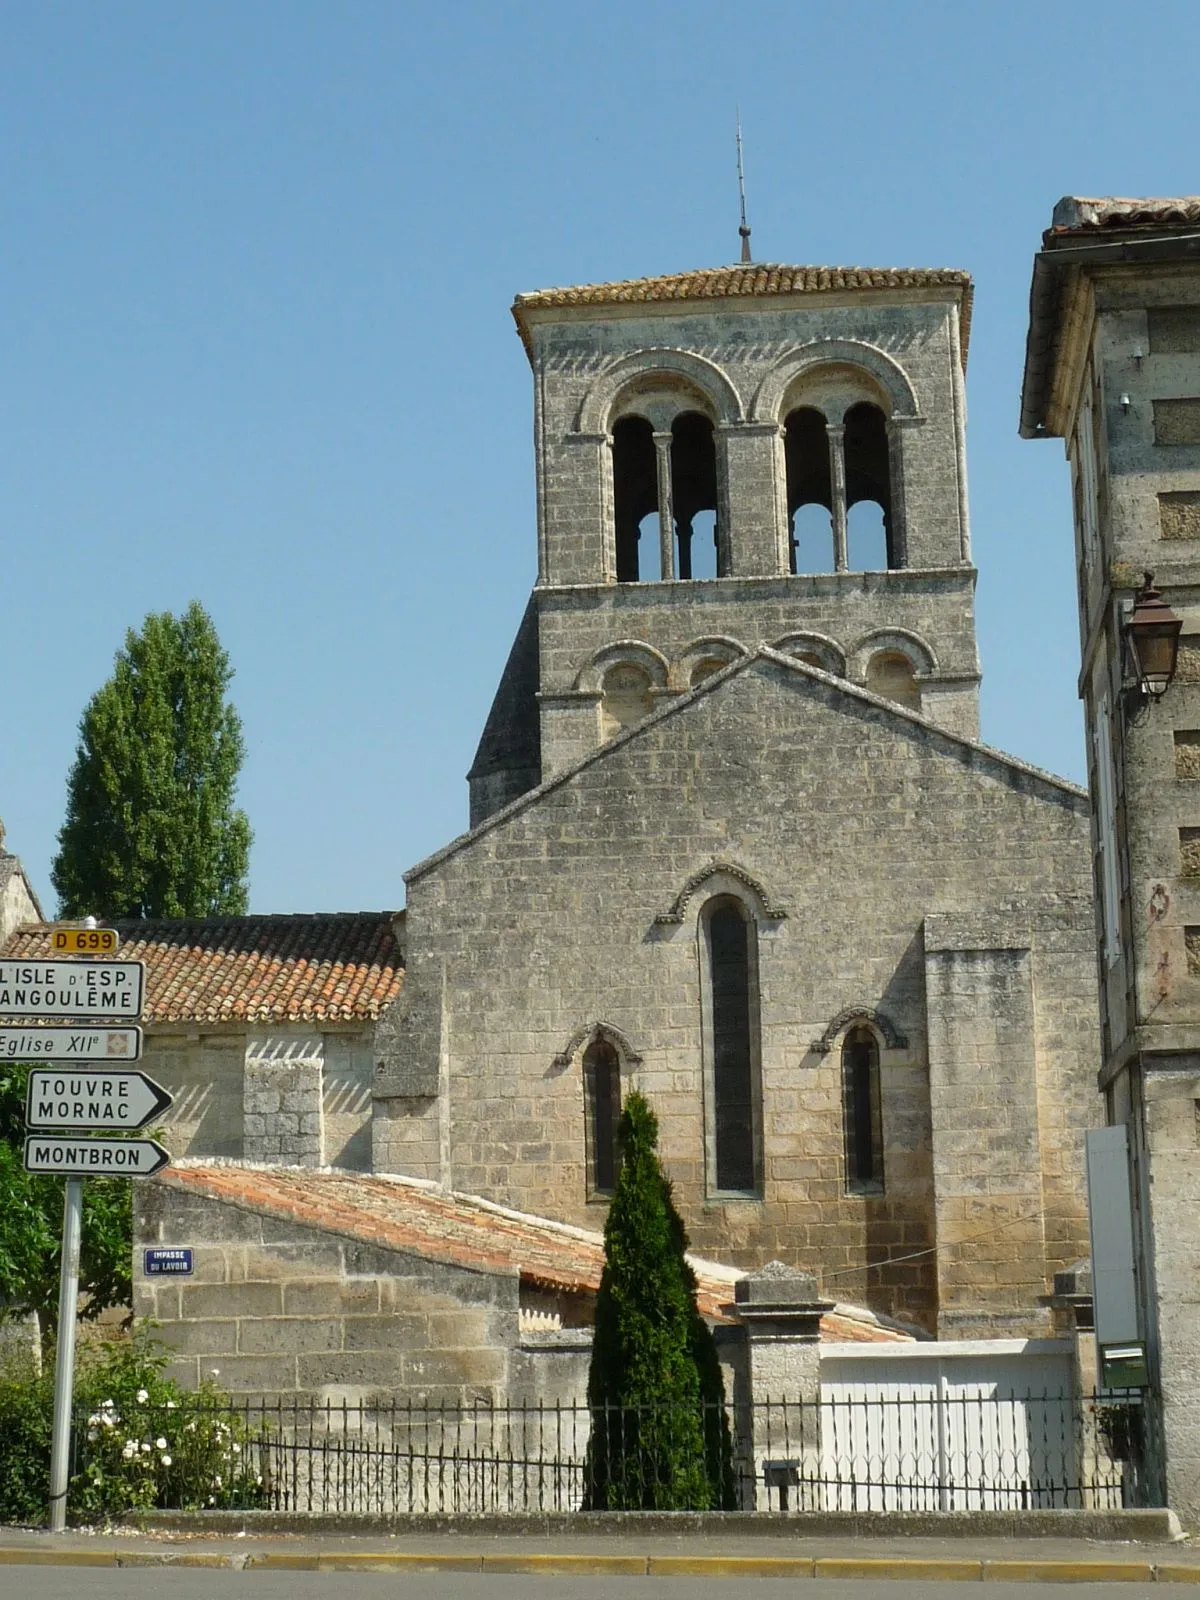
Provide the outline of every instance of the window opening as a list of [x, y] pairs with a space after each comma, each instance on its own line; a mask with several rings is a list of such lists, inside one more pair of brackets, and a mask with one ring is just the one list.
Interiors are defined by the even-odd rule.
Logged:
[[880, 1192], [883, 1187], [883, 1147], [878, 1043], [872, 1030], [863, 1024], [849, 1029], [843, 1044], [842, 1057], [846, 1185], [851, 1192]]
[[722, 576], [717, 549], [717, 483], [714, 433], [710, 420], [697, 412], [685, 412], [677, 417], [672, 425], [671, 464], [671, 495], [675, 521], [676, 557], [676, 575], [681, 579]]
[[618, 1164], [617, 1133], [621, 1109], [620, 1062], [616, 1049], [605, 1040], [595, 1040], [586, 1050], [583, 1060], [587, 1146], [588, 1184], [591, 1194], [610, 1194], [615, 1190]]
[[751, 1029], [750, 926], [740, 906], [732, 900], [717, 901], [706, 916], [711, 983], [712, 1076], [713, 1126], [716, 1188], [723, 1191], [753, 1192], [756, 1188], [754, 1093]]
[[619, 663], [609, 668], [603, 679], [600, 712], [602, 741], [606, 741], [639, 722], [653, 710], [654, 704], [650, 676], [644, 669], [634, 663]]
[[658, 487], [656, 455], [651, 424], [645, 418], [630, 416], [619, 419], [613, 429], [614, 512], [616, 536], [616, 574], [618, 582], [647, 581], [648, 573], [658, 568]]
[[913, 667], [907, 656], [898, 651], [881, 651], [872, 656], [867, 664], [866, 687], [883, 698], [916, 711], [921, 710], [921, 698]]
[[847, 512], [868, 502], [876, 510], [867, 517], [847, 518], [851, 537], [857, 527], [859, 537], [857, 553], [851, 546], [850, 566], [854, 570], [884, 570], [897, 566], [892, 540], [891, 479], [887, 422], [881, 408], [869, 402], [861, 402], [850, 407], [845, 416], [844, 450]]
[[849, 509], [847, 519], [847, 541], [849, 570], [871, 572], [888, 570], [890, 564], [888, 557], [887, 530], [882, 506], [873, 501], [861, 501]]
[[833, 571], [833, 488], [826, 420], [821, 412], [811, 407], [802, 407], [790, 413], [785, 422], [785, 455], [790, 536], [789, 570], [793, 573]]

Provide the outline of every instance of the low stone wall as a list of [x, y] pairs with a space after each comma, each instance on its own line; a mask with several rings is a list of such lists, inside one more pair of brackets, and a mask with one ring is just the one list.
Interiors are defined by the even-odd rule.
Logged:
[[[229, 1392], [356, 1402], [381, 1394], [410, 1396], [435, 1405], [499, 1399], [508, 1389], [510, 1352], [517, 1343], [518, 1279], [514, 1276], [471, 1271], [256, 1213], [154, 1183], [136, 1188], [134, 1312], [157, 1323], [156, 1333], [175, 1351], [170, 1374], [190, 1388], [209, 1378]], [[145, 1275], [143, 1247], [158, 1244], [192, 1249], [194, 1271], [187, 1277]]]

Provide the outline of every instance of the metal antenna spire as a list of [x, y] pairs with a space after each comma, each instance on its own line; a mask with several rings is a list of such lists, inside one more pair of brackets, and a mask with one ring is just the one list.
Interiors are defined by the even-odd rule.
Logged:
[[740, 259], [742, 263], [750, 263], [752, 259], [750, 247], [751, 230], [747, 223], [740, 115], [740, 108], [736, 108], [736, 145], [737, 167], [740, 208], [740, 220], [739, 233], [741, 241]]

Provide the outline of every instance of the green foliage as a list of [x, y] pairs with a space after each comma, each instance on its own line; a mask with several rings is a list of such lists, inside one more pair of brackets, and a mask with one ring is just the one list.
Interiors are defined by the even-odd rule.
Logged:
[[[163, 1375], [169, 1352], [143, 1333], [136, 1337], [84, 1347], [78, 1359], [75, 1390], [75, 1444], [68, 1502], [72, 1521], [93, 1522], [147, 1508], [196, 1509], [231, 1506], [250, 1508], [264, 1500], [253, 1439], [227, 1410], [228, 1398], [211, 1387], [190, 1394]], [[39, 1375], [28, 1362], [14, 1360], [0, 1370], [0, 1523], [44, 1523], [48, 1511], [50, 1446], [53, 1405], [53, 1353]]]
[[211, 621], [194, 600], [179, 619], [166, 612], [147, 616], [140, 632], [129, 631], [110, 680], [93, 696], [82, 717], [76, 757], [69, 779], [67, 813], [51, 875], [64, 917], [177, 917], [244, 913], [247, 903], [246, 876], [251, 835], [246, 815], [234, 806], [235, 788], [244, 753], [240, 719], [225, 697], [233, 673]]
[[[0, 1320], [34, 1311], [44, 1334], [53, 1330], [57, 1320], [64, 1194], [63, 1179], [25, 1173], [22, 1162], [27, 1065], [0, 1063]], [[132, 1185], [127, 1178], [90, 1178], [85, 1182], [79, 1282], [83, 1298], [81, 1316], [93, 1320], [109, 1307], [129, 1305], [131, 1299], [132, 1233]]]
[[712, 1335], [696, 1307], [696, 1279], [684, 1256], [688, 1240], [656, 1153], [658, 1122], [642, 1095], [632, 1094], [627, 1101], [619, 1129], [621, 1166], [605, 1229], [605, 1264], [598, 1296], [588, 1395], [592, 1418], [585, 1479], [585, 1509], [726, 1510], [734, 1505], [731, 1444], [724, 1406], [724, 1387]]
[[53, 1386], [51, 1373], [38, 1374], [29, 1358], [12, 1357], [0, 1367], [0, 1524], [44, 1523], [48, 1509]]

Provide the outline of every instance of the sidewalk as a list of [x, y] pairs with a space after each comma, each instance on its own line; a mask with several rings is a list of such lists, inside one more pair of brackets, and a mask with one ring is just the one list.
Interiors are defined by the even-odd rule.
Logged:
[[543, 1574], [738, 1577], [834, 1577], [991, 1580], [1173, 1582], [1200, 1584], [1200, 1550], [1186, 1542], [1114, 1543], [1050, 1536], [1030, 1538], [973, 1535], [836, 1537], [747, 1533], [672, 1533], [627, 1527], [604, 1533], [513, 1534], [480, 1532], [465, 1521], [454, 1527], [381, 1536], [149, 1532], [134, 1529], [54, 1535], [38, 1530], [0, 1528], [0, 1565], [42, 1564], [114, 1567], [175, 1566], [254, 1570], [371, 1571], [465, 1571]]

